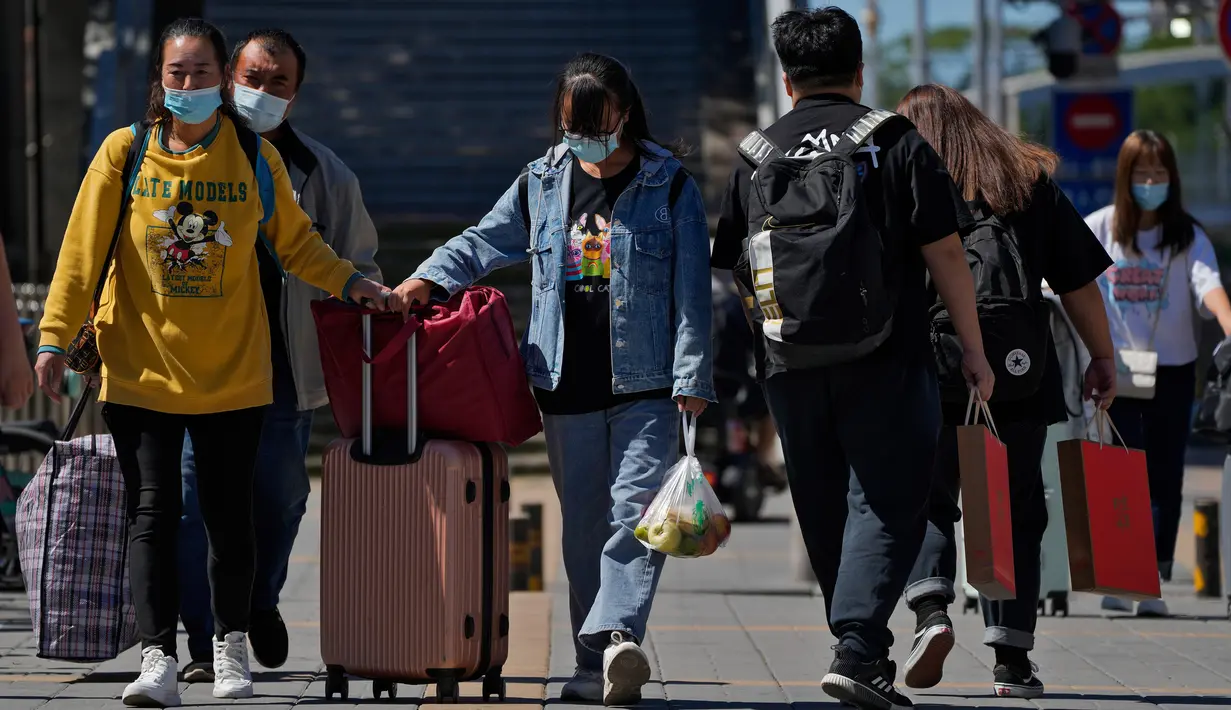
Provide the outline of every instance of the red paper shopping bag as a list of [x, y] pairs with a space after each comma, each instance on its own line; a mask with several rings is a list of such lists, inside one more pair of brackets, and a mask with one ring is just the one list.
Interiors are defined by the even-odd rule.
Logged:
[[[1118, 445], [1078, 439], [1057, 443], [1062, 498], [1067, 535], [1072, 587], [1074, 591], [1092, 592], [1137, 600], [1159, 598], [1161, 593], [1155, 550], [1152, 512], [1145, 452]], [[1100, 410], [1096, 414], [1094, 423], [1101, 429], [1104, 422], [1118, 438], [1109, 416]]]
[[[1007, 454], [1007, 450], [995, 433], [995, 427], [986, 403], [978, 400], [973, 390], [966, 418], [968, 424], [957, 428], [957, 433], [967, 582], [990, 600], [1007, 600], [1016, 598]], [[979, 423], [980, 412], [985, 417], [987, 426]]]

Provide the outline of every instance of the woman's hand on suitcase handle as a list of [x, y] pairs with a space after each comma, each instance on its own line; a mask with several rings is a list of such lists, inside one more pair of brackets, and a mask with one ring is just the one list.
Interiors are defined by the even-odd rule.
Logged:
[[351, 287], [349, 296], [351, 300], [365, 307], [381, 311], [388, 310], [390, 289], [367, 278], [359, 278]]
[[404, 318], [408, 318], [412, 308], [425, 306], [429, 303], [431, 292], [436, 285], [431, 282], [421, 279], [408, 279], [396, 287], [391, 293], [389, 300], [389, 310], [402, 313]]

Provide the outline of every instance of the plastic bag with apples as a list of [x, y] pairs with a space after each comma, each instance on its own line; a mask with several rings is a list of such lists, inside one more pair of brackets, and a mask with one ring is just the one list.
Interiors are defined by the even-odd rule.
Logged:
[[684, 431], [686, 455], [665, 474], [662, 485], [654, 499], [646, 509], [635, 530], [635, 536], [648, 548], [673, 557], [693, 558], [711, 555], [727, 542], [731, 529], [730, 522], [720, 502], [705, 477], [701, 465], [695, 455], [696, 422], [694, 416], [684, 413]]

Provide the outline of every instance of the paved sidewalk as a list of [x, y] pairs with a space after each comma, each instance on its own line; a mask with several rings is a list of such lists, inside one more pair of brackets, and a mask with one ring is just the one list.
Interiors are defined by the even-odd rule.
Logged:
[[[790, 577], [785, 497], [770, 502], [768, 523], [736, 525], [731, 544], [710, 559], [669, 561], [646, 644], [655, 672], [642, 707], [721, 710], [838, 707], [820, 691], [819, 682], [831, 657], [832, 638], [823, 623], [823, 602]], [[955, 615], [959, 642], [940, 687], [912, 695], [920, 707], [1200, 709], [1231, 706], [1231, 630], [1221, 602], [1195, 600], [1185, 585], [1168, 590], [1180, 618], [1163, 621], [1103, 617], [1093, 597], [1075, 594], [1070, 618], [1043, 618], [1035, 658], [1050, 692], [1038, 702], [991, 698], [989, 653], [981, 644], [981, 621], [972, 615]], [[136, 650], [96, 667], [45, 661], [34, 658], [24, 597], [0, 596], [0, 710], [43, 708], [58, 710], [112, 709], [122, 707], [117, 697], [139, 664]], [[373, 703], [370, 683], [353, 678], [348, 702], [324, 700], [318, 648], [318, 568], [319, 500], [315, 497], [305, 520], [282, 607], [292, 631], [291, 659], [277, 672], [255, 668], [258, 697], [238, 704], [275, 708], [356, 706]], [[559, 703], [560, 688], [572, 671], [572, 649], [562, 582], [557, 578], [549, 592], [514, 594], [512, 617], [512, 654], [504, 672], [510, 684], [505, 708], [521, 710]], [[895, 658], [904, 659], [910, 643], [913, 619], [903, 611], [894, 617]], [[517, 479], [514, 502], [550, 494], [550, 485], [541, 480]], [[211, 698], [209, 685], [192, 685], [183, 692], [184, 705], [231, 704]], [[435, 703], [433, 689], [423, 702], [423, 687], [401, 686], [397, 706]], [[547, 509], [548, 556], [557, 557], [554, 509]], [[463, 685], [463, 704], [478, 700], [478, 684]]]

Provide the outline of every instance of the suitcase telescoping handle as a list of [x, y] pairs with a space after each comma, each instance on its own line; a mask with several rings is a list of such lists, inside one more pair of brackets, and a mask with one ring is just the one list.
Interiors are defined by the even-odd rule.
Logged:
[[[372, 323], [370, 314], [364, 313], [362, 317], [364, 358], [362, 374], [362, 403], [361, 440], [362, 450], [365, 456], [371, 456], [373, 444], [372, 405], [372, 378], [373, 368], [370, 361], [372, 357]], [[407, 428], [408, 432], [407, 447], [408, 455], [413, 457], [418, 447], [417, 394], [417, 331], [409, 337], [406, 345], [407, 359]]]

